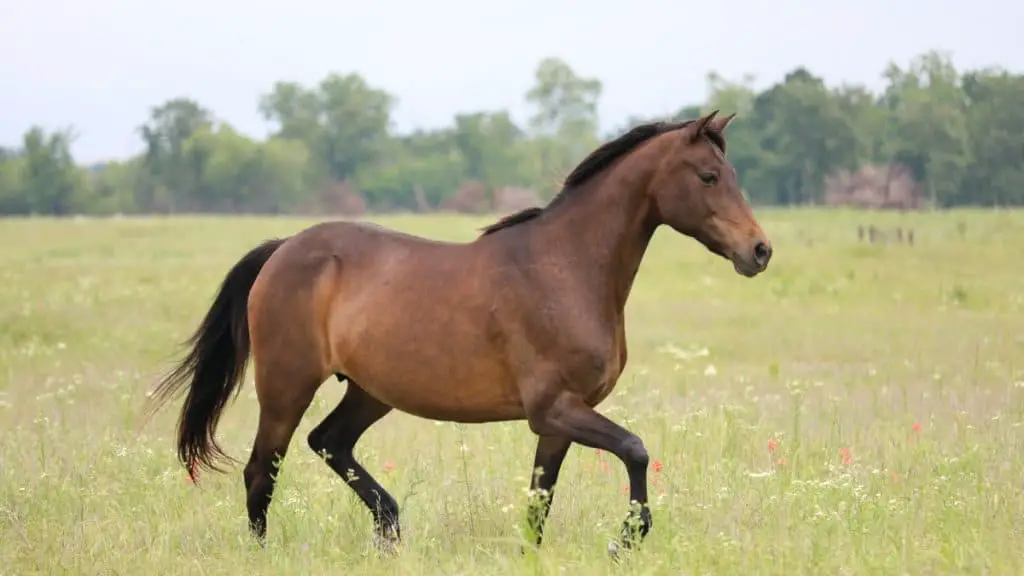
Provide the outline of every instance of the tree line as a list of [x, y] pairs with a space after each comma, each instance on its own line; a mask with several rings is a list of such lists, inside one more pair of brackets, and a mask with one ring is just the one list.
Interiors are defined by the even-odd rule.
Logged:
[[739, 113], [728, 132], [729, 156], [751, 201], [763, 205], [834, 204], [941, 208], [962, 205], [1024, 205], [1024, 76], [997, 69], [958, 71], [946, 55], [929, 51], [902, 67], [891, 63], [883, 73], [887, 85], [879, 94], [857, 85], [830, 86], [806, 68], [797, 68], [763, 91], [754, 90], [751, 76], [734, 82], [708, 73], [708, 101], [682, 106], [671, 118], [634, 117], [611, 134], [599, 134], [597, 106], [603, 89], [600, 79], [581, 76], [562, 60], [547, 58], [536, 67], [533, 87], [524, 95], [533, 112], [525, 124], [517, 124], [506, 111], [476, 111], [456, 115], [450, 126], [396, 134], [390, 118], [397, 98], [357, 74], [330, 74], [314, 86], [279, 81], [258, 99], [258, 110], [274, 129], [264, 141], [241, 133], [198, 102], [180, 97], [155, 106], [138, 130], [142, 151], [137, 157], [91, 166], [79, 166], [70, 152], [74, 131], [31, 128], [15, 146], [0, 147], [0, 214], [202, 213], [206, 212], [305, 213], [451, 209], [492, 210], [501, 191], [518, 190], [527, 202], [542, 202], [557, 192], [559, 179], [601, 141], [643, 121], [691, 119], [713, 108]]

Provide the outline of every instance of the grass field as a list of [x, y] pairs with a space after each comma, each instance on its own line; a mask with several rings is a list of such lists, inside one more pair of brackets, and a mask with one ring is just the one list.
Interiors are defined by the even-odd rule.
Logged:
[[[402, 504], [404, 549], [395, 559], [379, 559], [370, 548], [371, 518], [347, 487], [306, 447], [305, 435], [337, 402], [345, 387], [332, 380], [325, 385], [295, 437], [270, 511], [268, 548], [258, 552], [247, 537], [240, 465], [225, 475], [205, 474], [196, 488], [175, 461], [172, 438], [178, 403], [143, 428], [139, 416], [146, 393], [203, 315], [221, 278], [240, 255], [264, 237], [295, 232], [312, 222], [295, 219], [0, 220], [0, 574], [725, 574], [1021, 574], [1024, 562], [1024, 212], [957, 212], [913, 215], [759, 210], [758, 215], [775, 245], [775, 258], [766, 274], [748, 281], [690, 240], [661, 230], [648, 252], [626, 312], [631, 361], [617, 389], [600, 410], [640, 434], [650, 451], [654, 528], [641, 550], [616, 567], [604, 552], [626, 512], [625, 471], [612, 457], [574, 446], [566, 461], [540, 554], [520, 556], [519, 547], [534, 440], [525, 423], [460, 426], [393, 414], [371, 429], [357, 447], [357, 455]], [[256, 403], [250, 382], [223, 418], [218, 437], [232, 456], [245, 460], [255, 431]], [[448, 216], [377, 218], [380, 223], [435, 238], [469, 240], [485, 219]], [[857, 242], [857, 223], [914, 227], [916, 245], [869, 245]]]

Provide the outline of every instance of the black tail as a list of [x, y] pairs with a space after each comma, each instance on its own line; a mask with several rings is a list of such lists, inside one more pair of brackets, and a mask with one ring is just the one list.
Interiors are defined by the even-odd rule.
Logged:
[[214, 433], [221, 414], [232, 392], [237, 393], [245, 374], [250, 347], [247, 310], [249, 293], [259, 273], [272, 254], [284, 243], [285, 239], [273, 239], [265, 242], [244, 255], [228, 272], [209, 310], [196, 331], [184, 345], [192, 347], [188, 353], [172, 371], [167, 374], [154, 390], [151, 398], [153, 412], [168, 401], [188, 384], [187, 394], [178, 422], [178, 456], [193, 477], [197, 466], [217, 470], [214, 460], [220, 458], [230, 460], [214, 440]]

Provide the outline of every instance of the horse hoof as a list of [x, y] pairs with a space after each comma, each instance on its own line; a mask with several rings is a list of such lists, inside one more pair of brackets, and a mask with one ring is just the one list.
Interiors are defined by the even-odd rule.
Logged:
[[532, 554], [538, 554], [541, 548], [540, 544], [521, 544], [519, 548], [521, 556], [526, 556]]
[[612, 540], [608, 542], [607, 551], [610, 557], [614, 561], [618, 561], [620, 557], [620, 545], [616, 540]]
[[400, 542], [395, 536], [387, 536], [379, 534], [374, 534], [373, 540], [373, 544], [379, 556], [384, 557], [392, 557], [398, 554]]

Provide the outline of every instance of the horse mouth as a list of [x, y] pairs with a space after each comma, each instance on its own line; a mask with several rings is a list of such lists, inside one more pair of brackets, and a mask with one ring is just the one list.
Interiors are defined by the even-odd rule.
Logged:
[[708, 242], [703, 245], [710, 251], [716, 255], [732, 263], [735, 271], [739, 274], [748, 278], [752, 278], [764, 271], [765, 267], [759, 266], [750, 259], [741, 257], [736, 251], [730, 250], [719, 244]]
[[764, 268], [758, 266], [751, 262], [749, 262], [735, 256], [731, 259], [735, 271], [739, 274], [747, 278], [752, 278], [756, 276], [764, 270]]

